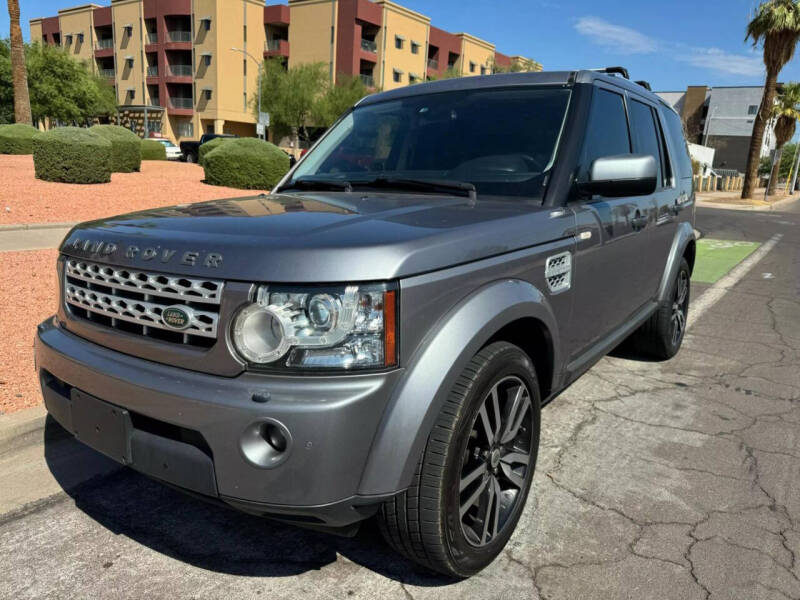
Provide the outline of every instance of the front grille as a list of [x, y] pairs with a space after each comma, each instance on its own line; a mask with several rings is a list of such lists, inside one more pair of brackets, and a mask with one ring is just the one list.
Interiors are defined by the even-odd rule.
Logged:
[[[65, 300], [74, 316], [104, 326], [173, 343], [210, 347], [217, 339], [220, 304], [225, 283], [217, 280], [194, 278], [139, 271], [68, 258], [65, 263], [64, 276], [64, 290]], [[188, 316], [188, 325], [180, 331], [167, 326], [162, 321], [162, 312], [170, 306], [179, 306]]]

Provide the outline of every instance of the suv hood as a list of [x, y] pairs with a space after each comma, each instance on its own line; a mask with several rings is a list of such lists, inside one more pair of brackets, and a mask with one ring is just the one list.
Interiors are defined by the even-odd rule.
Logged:
[[500, 254], [570, 235], [575, 230], [572, 212], [542, 208], [522, 201], [471, 201], [467, 198], [435, 195], [329, 192], [265, 195], [199, 203], [145, 211], [84, 223], [74, 228], [63, 241], [61, 251], [68, 255], [121, 266], [180, 274], [243, 280], [296, 283], [388, 280], [434, 270]]

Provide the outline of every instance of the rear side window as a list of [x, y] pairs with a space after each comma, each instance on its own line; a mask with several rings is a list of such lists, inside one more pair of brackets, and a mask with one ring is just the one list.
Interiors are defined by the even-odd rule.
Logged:
[[590, 167], [593, 161], [601, 157], [631, 153], [630, 141], [623, 97], [619, 94], [600, 88], [596, 88], [593, 95], [586, 135], [581, 156], [581, 170], [579, 180], [587, 180]]
[[653, 156], [659, 168], [659, 181], [663, 181], [663, 160], [653, 109], [649, 106], [636, 100], [632, 100], [629, 105], [631, 122], [631, 126], [633, 141], [633, 149], [634, 153]]
[[670, 139], [673, 150], [675, 168], [679, 177], [684, 178], [690, 178], [692, 175], [692, 167], [685, 138], [683, 132], [683, 126], [679, 116], [671, 110], [664, 109], [662, 112], [665, 118], [665, 123], [668, 135]]

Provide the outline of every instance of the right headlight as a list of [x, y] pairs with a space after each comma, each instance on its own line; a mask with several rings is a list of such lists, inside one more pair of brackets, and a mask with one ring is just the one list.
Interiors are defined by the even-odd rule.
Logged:
[[232, 341], [237, 352], [251, 365], [267, 367], [285, 367], [303, 369], [357, 369], [390, 367], [397, 364], [396, 322], [397, 302], [396, 288], [386, 285], [352, 286], [339, 287], [283, 286], [261, 286], [258, 290], [255, 302], [246, 306], [237, 315], [232, 326]]

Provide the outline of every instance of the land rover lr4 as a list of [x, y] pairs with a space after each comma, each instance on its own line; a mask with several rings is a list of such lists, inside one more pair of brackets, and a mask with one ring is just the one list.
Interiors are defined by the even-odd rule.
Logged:
[[350, 534], [362, 520], [375, 516], [390, 545], [406, 556], [440, 572], [463, 577], [477, 573], [500, 553], [518, 522], [531, 486], [541, 428], [540, 409], [606, 354], [624, 343], [628, 355], [666, 359], [677, 353], [684, 335], [695, 249], [692, 171], [679, 116], [644, 85], [630, 82], [621, 68], [593, 71], [508, 74], [440, 81], [370, 95], [345, 114], [269, 194], [151, 210], [77, 225], [64, 240], [58, 261], [60, 300], [57, 314], [37, 327], [36, 363], [48, 412], [79, 440], [132, 468], [177, 487], [259, 515]]

